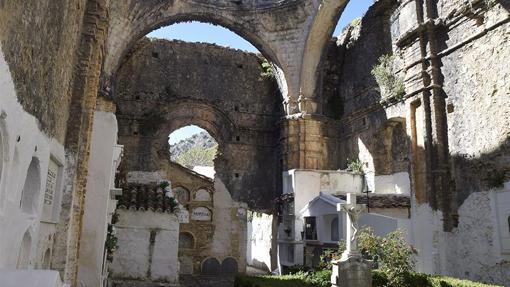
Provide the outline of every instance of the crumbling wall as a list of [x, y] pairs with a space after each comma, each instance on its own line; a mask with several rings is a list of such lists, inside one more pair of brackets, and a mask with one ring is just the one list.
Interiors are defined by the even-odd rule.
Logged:
[[[502, 224], [501, 213], [504, 208], [496, 197], [508, 190], [510, 163], [508, 156], [510, 127], [509, 114], [510, 84], [505, 79], [509, 77], [508, 61], [510, 57], [508, 48], [510, 23], [510, 1], [408, 1], [397, 6], [385, 6], [389, 1], [378, 1], [361, 21], [361, 28], [354, 26], [345, 31], [337, 49], [330, 53], [331, 58], [326, 68], [325, 95], [330, 97], [337, 88], [341, 106], [336, 109], [345, 128], [341, 131], [346, 139], [356, 139], [364, 144], [345, 144], [342, 151], [346, 157], [355, 155], [361, 145], [373, 159], [376, 173], [409, 171], [412, 189], [412, 239], [420, 252], [417, 266], [420, 271], [443, 274], [502, 284], [509, 282], [508, 254], [504, 252], [501, 236], [509, 236], [507, 223]], [[370, 72], [378, 56], [387, 53], [394, 54], [394, 74], [405, 83], [405, 94], [391, 102], [382, 95]], [[403, 125], [390, 142], [384, 132], [378, 136], [372, 126], [384, 127], [389, 120], [391, 126]], [[382, 24], [372, 20], [379, 7], [379, 13], [390, 16]], [[383, 157], [389, 147], [393, 150], [393, 143], [400, 145], [390, 157]], [[346, 133], [354, 125], [365, 127], [366, 131]], [[331, 59], [339, 58], [339, 63], [332, 63]], [[367, 121], [358, 122], [365, 116]]]
[[153, 171], [164, 170], [169, 158], [168, 135], [176, 129], [192, 124], [198, 125], [208, 131], [220, 145], [215, 164], [217, 175], [226, 185], [234, 200], [245, 202], [256, 208], [270, 208], [272, 199], [279, 193], [281, 167], [279, 159], [279, 121], [283, 113], [281, 106], [281, 99], [274, 79], [264, 77], [260, 66], [261, 60], [257, 55], [220, 47], [208, 44], [197, 44], [174, 41], [142, 39], [130, 54], [120, 69], [116, 78], [115, 95], [119, 125], [119, 142], [125, 146], [125, 157], [122, 163], [122, 168], [126, 174], [133, 171]]
[[84, 8], [86, 1], [46, 0], [48, 1], [31, 0], [27, 1], [0, 1], [0, 39], [6, 60], [10, 67], [19, 100], [25, 110], [35, 116], [46, 133], [57, 138], [59, 142], [63, 143], [69, 114], [69, 108], [71, 96], [70, 89], [77, 47], [83, 20]]

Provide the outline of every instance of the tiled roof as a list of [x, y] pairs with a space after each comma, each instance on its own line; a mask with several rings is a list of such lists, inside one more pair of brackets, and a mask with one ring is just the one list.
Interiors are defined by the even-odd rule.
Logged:
[[163, 191], [157, 184], [128, 184], [123, 190], [122, 196], [116, 199], [119, 200], [117, 205], [119, 209], [124, 209], [145, 211], [148, 210], [156, 212], [171, 212], [171, 205], [170, 203], [171, 199], [165, 196]]
[[[359, 194], [355, 197], [358, 204], [366, 204], [372, 208], [411, 208], [410, 200], [410, 196], [401, 194], [382, 194], [370, 193], [368, 194]], [[342, 194], [340, 195], [334, 195], [342, 200], [346, 200], [346, 194]]]

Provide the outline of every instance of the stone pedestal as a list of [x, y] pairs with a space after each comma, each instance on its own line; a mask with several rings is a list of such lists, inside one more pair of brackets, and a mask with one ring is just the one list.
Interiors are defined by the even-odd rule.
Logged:
[[359, 257], [352, 257], [345, 260], [333, 261], [333, 270], [331, 279], [332, 287], [372, 287], [372, 280], [371, 267], [369, 263], [365, 260]]

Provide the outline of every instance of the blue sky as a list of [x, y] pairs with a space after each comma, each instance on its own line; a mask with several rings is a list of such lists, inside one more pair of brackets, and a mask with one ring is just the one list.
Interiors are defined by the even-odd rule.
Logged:
[[199, 127], [194, 125], [190, 125], [176, 130], [169, 135], [169, 143], [172, 145], [195, 134], [205, 131]]
[[[204, 23], [196, 22], [189, 22], [185, 23], [181, 23], [161, 28], [150, 33], [149, 36], [151, 37], [167, 39], [177, 39], [190, 42], [201, 42], [214, 43], [223, 46], [254, 52], [258, 52], [256, 48], [244, 39], [232, 32], [222, 27]], [[343, 28], [353, 20], [363, 15], [374, 0], [351, 0], [343, 14], [337, 26], [333, 35], [338, 36], [341, 32]]]
[[[189, 42], [201, 42], [214, 43], [221, 46], [234, 48], [252, 52], [259, 52], [256, 48], [248, 42], [236, 34], [222, 27], [204, 23], [196, 22], [188, 22], [186, 23], [181, 23], [161, 28], [150, 33], [148, 36], [151, 37], [167, 39], [177, 39]], [[373, 0], [351, 0], [344, 12], [337, 26], [333, 35], [338, 36], [346, 25], [355, 19], [362, 16], [373, 3]], [[192, 125], [174, 131], [170, 136], [169, 143], [173, 144], [181, 140], [189, 137], [204, 130], [196, 126]]]

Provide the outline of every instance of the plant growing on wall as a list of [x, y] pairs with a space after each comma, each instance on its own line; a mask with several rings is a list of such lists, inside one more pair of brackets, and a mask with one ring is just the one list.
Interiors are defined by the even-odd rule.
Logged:
[[503, 188], [505, 183], [506, 175], [505, 171], [495, 171], [489, 175], [486, 180], [487, 182], [488, 187], [491, 189], [496, 189]]
[[268, 60], [264, 58], [261, 63], [260, 65], [261, 67], [261, 76], [264, 78], [272, 78], [275, 76], [273, 70], [273, 68], [271, 64]]
[[381, 89], [381, 93], [383, 98], [387, 98], [392, 99], [398, 101], [403, 101], [405, 94], [405, 87], [403, 81], [397, 77], [393, 67], [395, 57], [391, 55], [383, 55], [378, 59], [378, 64], [374, 66], [371, 72]]
[[363, 175], [364, 173], [364, 169], [363, 171], [364, 165], [364, 164], [361, 160], [357, 159], [349, 159], [348, 157], [347, 162], [347, 170], [352, 172], [355, 173]]
[[115, 251], [118, 247], [118, 239], [115, 234], [115, 231], [113, 225], [109, 224], [108, 226], [107, 233], [107, 237], [105, 242], [106, 256], [107, 261], [112, 262], [113, 260], [113, 255]]

